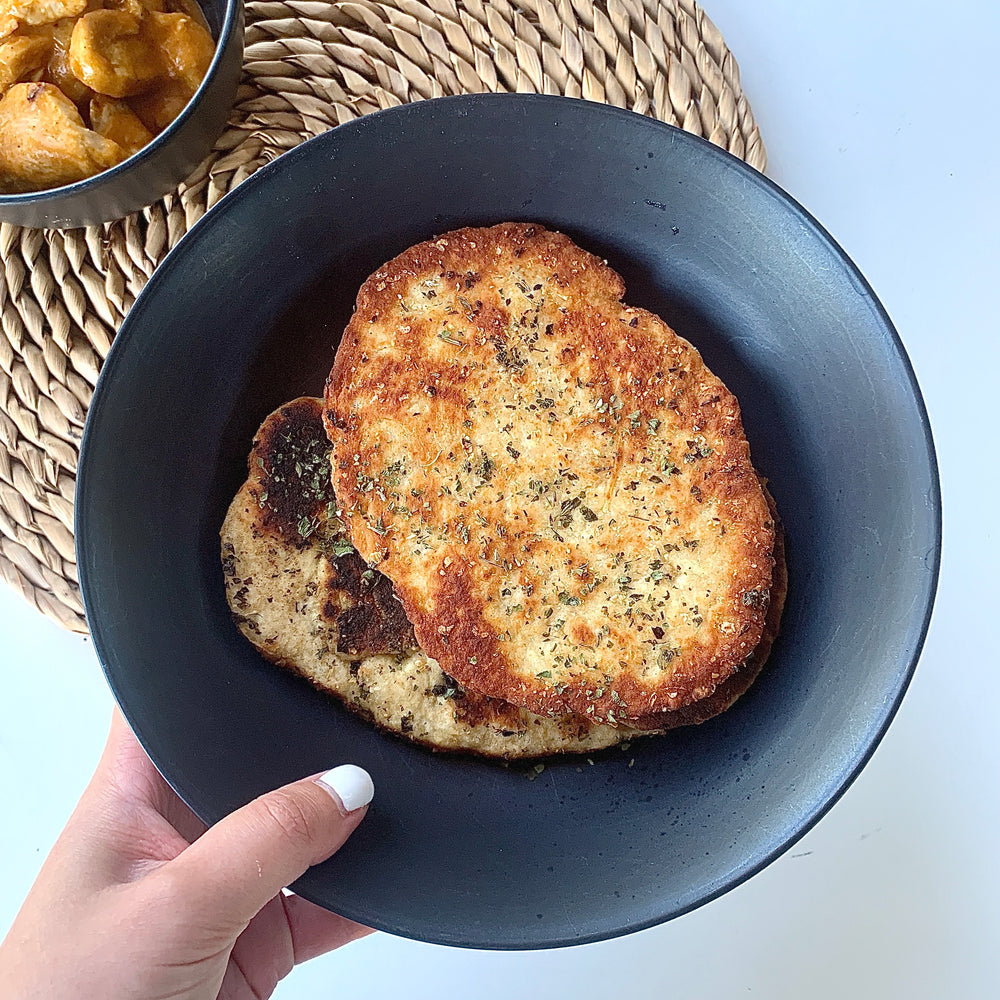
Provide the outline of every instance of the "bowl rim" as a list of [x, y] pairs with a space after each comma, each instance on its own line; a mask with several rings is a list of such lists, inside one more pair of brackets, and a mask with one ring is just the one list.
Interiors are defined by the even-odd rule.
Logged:
[[[161, 132], [139, 150], [119, 163], [90, 177], [57, 187], [34, 191], [0, 194], [0, 208], [42, 204], [82, 195], [113, 182], [122, 175], [157, 155], [162, 148], [169, 144], [192, 116], [219, 69], [226, 49], [241, 19], [245, 0], [226, 0], [226, 6], [211, 62], [195, 92], [175, 119]], [[201, 0], [196, 0], [201, 8]]]
[[[504, 93], [454, 95], [382, 109], [343, 124], [303, 143], [260, 168], [197, 221], [155, 272], [167, 276], [181, 259], [178, 250], [191, 236], [221, 217], [295, 159], [309, 154], [309, 144], [335, 142], [335, 133], [365, 130], [375, 119], [420, 115], [426, 104], [466, 106], [470, 113], [479, 103], [547, 104], [555, 110], [571, 102], [588, 107], [585, 113], [615, 117], [701, 147], [704, 153], [724, 161], [749, 183], [762, 188], [785, 206], [819, 241], [834, 253], [882, 326], [889, 334], [893, 350], [901, 363], [909, 393], [916, 406], [928, 462], [929, 486], [926, 505], [934, 547], [928, 557], [923, 614], [896, 691], [871, 714], [877, 728], [863, 747], [842, 759], [849, 765], [828, 793], [793, 825], [787, 835], [723, 875], [714, 886], [687, 903], [657, 915], [620, 924], [613, 929], [576, 936], [518, 942], [485, 936], [473, 941], [429, 933], [414, 934], [413, 929], [387, 921], [376, 924], [380, 931], [444, 946], [507, 951], [552, 949], [605, 941], [657, 926], [709, 903], [752, 878], [801, 840], [838, 802], [871, 759], [895, 717], [912, 680], [928, 634], [938, 589], [942, 554], [942, 502], [939, 468], [928, 411], [912, 364], [894, 324], [865, 276], [832, 235], [787, 191], [742, 160], [708, 140], [648, 116], [606, 104], [553, 95]], [[140, 334], [130, 321], [133, 306], [110, 350], [98, 378], [81, 441], [74, 523], [81, 591], [94, 648], [117, 703], [126, 693], [112, 680], [102, 653], [113, 629], [103, 629], [97, 605], [88, 595], [90, 550], [99, 546], [97, 537], [89, 538], [86, 526], [90, 476], [87, 459], [90, 441], [124, 345]], [[293, 888], [296, 894], [323, 907], [319, 895], [297, 884]], [[345, 907], [340, 913], [349, 919], [371, 921], [371, 916]], [[153, 280], [137, 296], [137, 305], [149, 293]]]

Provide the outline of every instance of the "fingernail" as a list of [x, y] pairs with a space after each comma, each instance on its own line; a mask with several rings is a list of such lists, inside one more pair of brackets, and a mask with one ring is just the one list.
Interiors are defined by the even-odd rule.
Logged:
[[374, 784], [368, 772], [362, 768], [352, 764], [346, 764], [333, 768], [314, 780], [336, 798], [346, 813], [350, 813], [370, 803], [374, 795]]

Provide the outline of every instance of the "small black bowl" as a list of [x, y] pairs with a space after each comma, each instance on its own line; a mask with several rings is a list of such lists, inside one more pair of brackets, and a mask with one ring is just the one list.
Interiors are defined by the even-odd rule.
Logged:
[[[941, 523], [937, 470], [927, 418], [910, 364], [888, 318], [858, 270], [814, 219], [765, 177], [711, 144], [638, 115], [592, 103], [541, 96], [482, 95], [421, 102], [362, 118], [306, 143], [255, 174], [201, 220], [154, 274], [121, 329], [97, 386], [83, 439], [76, 509], [79, 569], [92, 637], [116, 698], [153, 761], [196, 812], [209, 822], [280, 783], [350, 760], [370, 770], [377, 790], [371, 812], [343, 850], [295, 884], [301, 894], [367, 925], [442, 944], [525, 949], [592, 941], [648, 926], [700, 905], [750, 876], [792, 844], [828, 810], [868, 760], [901, 701], [925, 636], [937, 580]], [[590, 757], [549, 761], [544, 771], [431, 752], [382, 734], [300, 679], [265, 662], [235, 628], [225, 600], [218, 533], [229, 502], [246, 475], [247, 456], [257, 423], [274, 407], [300, 394], [320, 394], [361, 281], [388, 258], [437, 232], [510, 219], [536, 221], [564, 231], [623, 273], [629, 303], [657, 311], [698, 349], [739, 398], [756, 466], [768, 479], [786, 530], [790, 585], [782, 630], [763, 676], [733, 708], [710, 722]]]
[[73, 228], [119, 219], [156, 201], [183, 181], [209, 152], [225, 124], [233, 104], [242, 66], [244, 18], [243, 0], [198, 0], [216, 42], [216, 52], [202, 83], [180, 115], [148, 145], [122, 163], [82, 181], [42, 191], [0, 195], [0, 221], [23, 226], [53, 228]]

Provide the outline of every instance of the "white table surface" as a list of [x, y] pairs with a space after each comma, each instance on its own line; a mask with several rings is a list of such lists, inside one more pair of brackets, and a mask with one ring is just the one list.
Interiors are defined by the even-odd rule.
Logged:
[[[691, 914], [651, 930], [611, 942], [551, 952], [508, 954], [454, 950], [378, 935], [297, 969], [277, 991], [278, 998], [364, 997], [433, 1000], [454, 997], [681, 997], [691, 1000], [752, 995], [774, 998], [981, 998], [998, 996], [991, 952], [1000, 941], [1000, 742], [995, 721], [1000, 694], [996, 560], [998, 463], [986, 433], [994, 429], [1000, 387], [996, 297], [1000, 276], [996, 43], [1000, 35], [1000, 6], [988, 0], [940, 3], [857, 0], [704, 0], [741, 64], [743, 80], [770, 154], [769, 173], [817, 216], [859, 264], [893, 317], [920, 379], [933, 423], [945, 494], [945, 544], [942, 578], [932, 627], [914, 682], [891, 729], [866, 770], [831, 813], [793, 849], [746, 884]], [[0, 586], [0, 662], [4, 694], [0, 706], [0, 934], [8, 925], [96, 762], [112, 705], [91, 645], [44, 620], [9, 589]]]

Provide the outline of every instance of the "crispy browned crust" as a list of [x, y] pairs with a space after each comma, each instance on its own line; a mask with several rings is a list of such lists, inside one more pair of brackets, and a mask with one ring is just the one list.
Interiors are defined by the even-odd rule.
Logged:
[[639, 735], [632, 730], [595, 726], [579, 716], [541, 717], [504, 701], [467, 691], [416, 647], [413, 631], [385, 576], [367, 567], [344, 537], [330, 481], [330, 447], [322, 427], [320, 400], [300, 398], [278, 409], [265, 420], [256, 436], [249, 462], [249, 476], [232, 501], [221, 530], [222, 564], [227, 598], [238, 628], [266, 659], [303, 677], [376, 726], [429, 748], [507, 759], [534, 758], [558, 753], [593, 752]]
[[[350, 543], [336, 512], [336, 501], [330, 477], [329, 445], [323, 431], [321, 400], [311, 397], [301, 397], [282, 406], [267, 417], [256, 434], [248, 463], [249, 475], [244, 488], [252, 513], [248, 529], [251, 537], [277, 537], [296, 551], [314, 547], [327, 557], [327, 570], [320, 581], [323, 617], [337, 629], [337, 652], [353, 655], [404, 652], [418, 648], [413, 630], [399, 601], [394, 596], [390, 580], [367, 566]], [[238, 609], [241, 590], [237, 589], [233, 595]]]
[[750, 459], [737, 401], [691, 347], [656, 316], [621, 304], [625, 286], [614, 270], [564, 237], [535, 225], [513, 224], [461, 230], [411, 248], [373, 274], [362, 288], [328, 382], [324, 417], [334, 452], [334, 481], [348, 533], [363, 557], [391, 579], [421, 646], [466, 688], [547, 714], [571, 712], [611, 723], [677, 709], [709, 696], [731, 676], [761, 640], [768, 603], [775, 529]]
[[784, 534], [773, 498], [764, 486], [765, 497], [775, 523], [774, 563], [768, 608], [762, 635], [758, 644], [733, 675], [717, 687], [711, 695], [678, 710], [650, 714], [631, 721], [630, 726], [649, 732], [664, 732], [677, 727], [700, 724], [729, 709], [755, 682], [768, 659], [779, 631], [787, 593], [787, 570]]
[[[258, 433], [250, 460], [250, 476], [233, 501], [222, 532], [224, 571], [227, 595], [239, 628], [267, 659], [304, 677], [374, 725], [430, 749], [512, 759], [530, 758], [568, 752], [589, 753], [636, 737], [703, 722], [729, 707], [751, 685], [761, 668], [778, 629], [786, 586], [782, 535], [777, 531], [771, 598], [762, 639], [745, 664], [709, 697], [679, 710], [657, 713], [616, 728], [568, 714], [552, 719], [538, 717], [515, 705], [466, 690], [414, 647], [413, 632], [385, 577], [366, 568], [343, 538], [338, 522], [330, 519], [331, 489], [316, 470], [326, 470], [329, 448], [319, 420], [318, 400], [298, 399], [269, 416]], [[778, 517], [768, 493], [772, 516]]]

